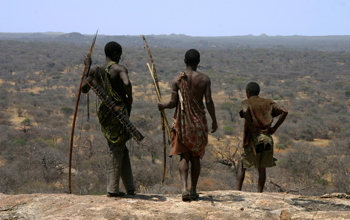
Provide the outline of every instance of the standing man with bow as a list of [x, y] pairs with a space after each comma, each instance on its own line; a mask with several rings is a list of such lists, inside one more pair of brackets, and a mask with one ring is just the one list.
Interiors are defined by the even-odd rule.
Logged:
[[[199, 195], [197, 193], [196, 188], [200, 172], [200, 161], [205, 153], [205, 148], [208, 142], [208, 130], [203, 101], [204, 96], [207, 109], [212, 119], [212, 127], [211, 134], [217, 130], [217, 123], [215, 113], [215, 109], [211, 94], [211, 83], [210, 78], [206, 75], [197, 71], [197, 68], [200, 61], [200, 55], [197, 50], [191, 49], [186, 52], [185, 57], [186, 71], [182, 72], [173, 79], [171, 100], [167, 103], [158, 103], [159, 110], [176, 108], [173, 120], [171, 133], [171, 151], [169, 156], [180, 155], [181, 157], [179, 165], [179, 170], [182, 182], [182, 200], [185, 201], [198, 199]], [[191, 162], [191, 188], [189, 192], [187, 186], [189, 166], [189, 162]]]
[[[125, 195], [125, 193], [119, 191], [119, 181], [121, 177], [128, 195], [135, 195], [135, 188], [128, 150], [125, 144], [131, 138], [131, 134], [126, 129], [120, 122], [110, 109], [102, 102], [97, 111], [98, 116], [102, 131], [108, 142], [110, 153], [109, 167], [107, 175], [107, 197], [116, 197]], [[104, 49], [106, 57], [106, 61], [103, 65], [90, 68], [91, 64], [91, 58], [86, 58], [84, 62], [86, 71], [84, 75], [82, 90], [83, 94], [89, 91], [90, 87], [86, 81], [89, 81], [88, 77], [95, 79], [100, 86], [107, 92], [109, 97], [115, 102], [125, 116], [129, 117], [131, 110], [131, 105], [133, 100], [132, 95], [132, 86], [128, 75], [128, 71], [125, 66], [118, 64], [122, 54], [122, 47], [117, 43], [113, 41], [106, 44]]]

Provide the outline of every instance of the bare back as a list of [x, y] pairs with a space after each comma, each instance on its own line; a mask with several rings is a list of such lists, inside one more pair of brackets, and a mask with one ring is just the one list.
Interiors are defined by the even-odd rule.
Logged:
[[[125, 90], [122, 76], [123, 74], [127, 76], [127, 72], [126, 68], [123, 66], [118, 64], [114, 64], [110, 69], [110, 80], [113, 90], [117, 92], [120, 96], [124, 97], [126, 96], [126, 92]], [[128, 82], [129, 80], [129, 78], [127, 77]]]
[[[188, 85], [194, 96], [199, 103], [203, 104], [203, 97], [207, 97], [205, 95], [208, 89], [210, 90], [210, 80], [208, 76], [202, 73], [195, 71], [187, 71], [189, 70], [185, 71], [185, 72], [187, 76], [187, 81]], [[177, 91], [180, 87], [180, 83], [178, 80], [178, 75], [174, 80], [176, 79], [176, 89]]]
[[[115, 91], [122, 97], [126, 97], [127, 93], [125, 90], [124, 80], [128, 82], [129, 80], [127, 70], [124, 66], [117, 64], [115, 64], [110, 67], [110, 71], [109, 80], [114, 91]], [[100, 67], [94, 66], [96, 67], [91, 68], [90, 73], [91, 74], [95, 76], [96, 81], [100, 84], [102, 83], [102, 78], [104, 78], [105, 69], [107, 68], [108, 64], [109, 63], [105, 63], [105, 64], [98, 66]], [[98, 72], [98, 67], [101, 70], [99, 71]]]
[[[202, 73], [192, 70], [189, 67], [185, 72], [187, 76], [187, 83], [195, 98], [198, 102], [203, 105], [203, 95], [205, 98], [205, 104], [210, 115], [212, 119], [212, 133], [216, 131], [217, 127], [217, 123], [215, 114], [215, 110], [214, 103], [212, 99], [211, 90], [211, 83], [210, 78], [206, 75]], [[158, 103], [158, 109], [161, 110], [168, 108], [169, 109], [179, 106], [178, 105], [179, 98], [178, 93], [180, 86], [179, 76], [178, 75], [174, 77], [172, 84], [172, 89], [171, 100], [167, 103]]]

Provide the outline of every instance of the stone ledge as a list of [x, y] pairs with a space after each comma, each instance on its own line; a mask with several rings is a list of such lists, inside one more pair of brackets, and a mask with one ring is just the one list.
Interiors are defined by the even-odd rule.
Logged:
[[327, 198], [315, 197], [306, 197], [282, 193], [259, 193], [243, 192], [230, 190], [228, 191], [206, 191], [200, 192], [200, 197], [198, 201], [182, 202], [180, 195], [142, 194], [138, 194], [135, 196], [127, 196], [120, 198], [108, 198], [104, 195], [95, 196], [91, 195], [49, 194], [30, 194], [12, 195], [0, 194], [0, 219], [68, 219], [72, 220], [77, 219], [350, 219], [350, 200], [333, 196], [327, 196]]

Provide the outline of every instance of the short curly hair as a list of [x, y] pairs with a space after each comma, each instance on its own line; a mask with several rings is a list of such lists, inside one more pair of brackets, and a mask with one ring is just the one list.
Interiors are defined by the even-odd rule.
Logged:
[[200, 53], [195, 49], [191, 49], [187, 51], [185, 55], [185, 63], [190, 66], [199, 64], [200, 60]]
[[254, 82], [251, 82], [247, 84], [246, 88], [246, 92], [249, 93], [249, 94], [254, 96], [255, 95], [259, 95], [260, 91], [260, 88], [258, 83]]
[[105, 53], [106, 56], [109, 57], [113, 56], [114, 52], [117, 52], [118, 54], [122, 54], [122, 48], [120, 44], [114, 41], [111, 41], [106, 44], [104, 49]]

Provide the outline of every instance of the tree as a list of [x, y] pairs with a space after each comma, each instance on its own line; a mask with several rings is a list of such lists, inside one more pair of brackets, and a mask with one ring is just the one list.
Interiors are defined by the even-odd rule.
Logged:
[[234, 173], [237, 174], [238, 168], [238, 164], [239, 160], [238, 157], [237, 152], [240, 147], [241, 141], [238, 142], [237, 146], [233, 148], [231, 145], [230, 141], [228, 141], [224, 144], [221, 144], [215, 148], [213, 148], [213, 151], [217, 154], [215, 162], [220, 163], [234, 170]]
[[240, 108], [238, 104], [234, 104], [233, 102], [225, 102], [220, 105], [220, 107], [221, 109], [226, 111], [230, 116], [231, 122], [234, 122], [234, 119], [238, 114]]

